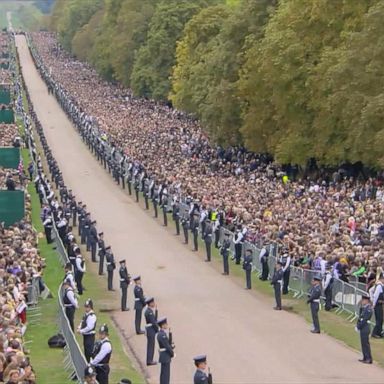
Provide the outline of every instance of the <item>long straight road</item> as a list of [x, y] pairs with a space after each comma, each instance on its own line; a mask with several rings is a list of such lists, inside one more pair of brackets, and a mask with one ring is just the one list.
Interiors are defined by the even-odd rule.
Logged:
[[[46, 86], [40, 78], [29, 53], [24, 36], [17, 36], [16, 40], [23, 72], [37, 115], [43, 126], [46, 137], [63, 173], [66, 184], [72, 189], [79, 200], [85, 201], [113, 249], [117, 259], [126, 258], [130, 274], [141, 273], [145, 294], [156, 296], [161, 316], [166, 315], [173, 330], [176, 346], [176, 355], [171, 368], [173, 384], [191, 383], [194, 370], [192, 356], [207, 352], [215, 383], [242, 384], [253, 383], [383, 383], [384, 371], [376, 365], [369, 366], [358, 363], [359, 354], [325, 335], [312, 335], [304, 320], [290, 313], [273, 311], [272, 304], [262, 296], [246, 291], [192, 253], [174, 236], [160, 226], [121, 190], [87, 150], [73, 127], [54, 98], [48, 95]], [[134, 336], [133, 313], [125, 312], [116, 314], [119, 325], [125, 332], [131, 345], [145, 365], [145, 336]], [[158, 383], [159, 366], [148, 369], [149, 382]]]

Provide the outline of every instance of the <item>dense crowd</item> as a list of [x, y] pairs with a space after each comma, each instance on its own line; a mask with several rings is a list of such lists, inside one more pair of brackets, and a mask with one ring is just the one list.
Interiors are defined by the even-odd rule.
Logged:
[[222, 209], [225, 213], [225, 223], [233, 228], [241, 225], [248, 240], [260, 243], [275, 241], [287, 248], [295, 263], [306, 268], [313, 268], [318, 258], [333, 264], [335, 275], [345, 280], [353, 274], [365, 282], [370, 275], [372, 280], [384, 261], [382, 242], [384, 234], [383, 209], [384, 194], [383, 179], [379, 176], [367, 179], [351, 177], [346, 169], [340, 168], [333, 173], [317, 172], [316, 177], [292, 180], [267, 156], [252, 153], [241, 147], [222, 148], [211, 144], [196, 120], [167, 106], [148, 100], [135, 98], [129, 90], [102, 80], [88, 64], [74, 60], [58, 45], [54, 37], [47, 33], [34, 33], [33, 40], [36, 48], [55, 85], [59, 84], [64, 97], [68, 97], [91, 125], [97, 125], [102, 138], [111, 142], [126, 156], [127, 161], [144, 170], [148, 176], [167, 186], [168, 190], [198, 202], [200, 207], [211, 211]]
[[17, 125], [15, 124], [0, 124], [0, 133], [1, 131], [0, 140], [0, 147], [19, 146], [20, 140], [19, 129]]

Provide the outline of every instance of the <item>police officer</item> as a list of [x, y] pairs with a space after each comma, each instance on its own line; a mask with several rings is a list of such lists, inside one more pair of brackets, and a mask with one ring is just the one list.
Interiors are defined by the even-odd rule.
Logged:
[[73, 332], [74, 330], [74, 317], [76, 308], [78, 308], [78, 303], [73, 289], [70, 285], [69, 281], [68, 280], [64, 280], [63, 285], [64, 290], [63, 297], [63, 304], [65, 308], [65, 312], [71, 328]]
[[96, 221], [92, 221], [89, 230], [89, 241], [91, 252], [91, 258], [92, 262], [97, 262], [96, 258], [96, 254], [98, 241], [98, 236], [96, 226]]
[[86, 250], [88, 251], [90, 250], [88, 241], [89, 231], [89, 230], [91, 223], [90, 213], [88, 211], [86, 214], [85, 212], [85, 217], [83, 222], [83, 226], [81, 238], [81, 244], [86, 244]]
[[329, 312], [332, 308], [332, 293], [333, 283], [332, 270], [331, 272], [332, 266], [328, 264], [327, 264], [325, 273], [322, 280], [322, 284], [324, 292], [325, 298], [325, 310]]
[[384, 275], [380, 275], [379, 279], [376, 284], [374, 288], [373, 297], [372, 301], [375, 315], [375, 326], [372, 332], [372, 338], [383, 338], [383, 315], [384, 293]]
[[166, 186], [164, 186], [162, 195], [162, 199], [161, 203], [163, 214], [163, 225], [166, 226], [168, 225], [168, 218], [167, 214], [168, 204], [168, 197], [167, 190]]
[[311, 313], [312, 317], [313, 325], [313, 329], [310, 331], [313, 333], [320, 334], [320, 327], [318, 315], [320, 305], [321, 289], [320, 283], [322, 278], [318, 276], [314, 276], [312, 283], [312, 287], [309, 292], [308, 297], [307, 304], [310, 304]]
[[116, 268], [114, 256], [111, 250], [111, 246], [109, 246], [105, 248], [106, 252], [105, 256], [106, 260], [107, 276], [107, 282], [108, 280], [107, 286], [109, 291], [114, 291], [113, 286], [113, 277], [114, 269]]
[[175, 223], [176, 231], [176, 235], [180, 235], [180, 208], [179, 203], [177, 198], [175, 198], [173, 202], [172, 209], [172, 217]]
[[372, 358], [370, 344], [369, 340], [370, 330], [370, 324], [369, 322], [372, 316], [373, 310], [370, 301], [370, 296], [367, 294], [363, 294], [362, 299], [361, 305], [359, 313], [359, 317], [357, 323], [356, 328], [360, 333], [361, 346], [363, 355], [363, 359], [360, 359], [359, 361], [366, 364], [372, 364]]
[[234, 254], [236, 264], [240, 264], [242, 252], [243, 240], [243, 235], [241, 225], [237, 227], [234, 238], [233, 239], [235, 246], [235, 256]]
[[205, 219], [205, 224], [204, 229], [203, 238], [205, 242], [206, 248], [206, 262], [210, 262], [211, 260], [211, 255], [212, 235], [213, 233], [211, 221], [209, 219]]
[[75, 279], [77, 287], [78, 294], [81, 295], [83, 294], [83, 289], [82, 280], [86, 269], [85, 266], [85, 261], [81, 254], [80, 248], [76, 248], [75, 255], [76, 253], [75, 268]]
[[269, 251], [268, 247], [269, 243], [268, 242], [264, 242], [264, 244], [261, 250], [259, 255], [259, 259], [262, 269], [262, 274], [261, 272], [260, 280], [265, 281], [268, 279], [269, 271], [268, 259], [269, 257]]
[[70, 287], [74, 290], [76, 289], [76, 285], [72, 270], [72, 264], [70, 263], [66, 263], [65, 268], [65, 275], [63, 281], [67, 281], [68, 282]]
[[135, 276], [133, 280], [134, 280], [135, 285], [134, 290], [135, 306], [134, 304], [135, 314], [135, 326], [136, 334], [140, 335], [145, 333], [145, 332], [141, 330], [141, 326], [142, 312], [145, 305], [145, 299], [142, 287], [141, 286], [141, 277], [139, 276]]
[[144, 314], [146, 322], [147, 349], [146, 360], [147, 367], [158, 364], [154, 361], [154, 357], [155, 341], [156, 335], [159, 329], [157, 322], [158, 313], [154, 298], [150, 297], [145, 300], [147, 307]]
[[290, 274], [290, 270], [291, 258], [290, 256], [287, 248], [283, 248], [283, 253], [281, 259], [284, 274], [283, 283], [283, 287], [282, 291], [283, 295], [288, 294], [288, 290]]
[[159, 331], [157, 334], [157, 339], [159, 347], [159, 363], [161, 364], [160, 379], [160, 384], [170, 384], [170, 367], [171, 361], [174, 356], [174, 352], [173, 351], [174, 347], [171, 340], [166, 331], [168, 328], [167, 318], [162, 318], [158, 320]]
[[281, 288], [283, 277], [283, 273], [282, 265], [281, 261], [278, 261], [275, 268], [274, 274], [271, 281], [271, 285], [273, 285], [275, 297], [276, 305], [274, 308], [276, 310], [280, 310], [282, 309], [281, 296]]
[[99, 340], [95, 344], [93, 355], [91, 361], [91, 365], [95, 367], [96, 371], [96, 378], [99, 384], [109, 384], [109, 378], [108, 380], [110, 370], [109, 363], [111, 357], [112, 351], [112, 346], [110, 341], [108, 338], [108, 328], [105, 324], [100, 327], [99, 332]]
[[121, 300], [121, 311], [128, 311], [129, 309], [127, 306], [127, 293], [128, 287], [130, 283], [130, 276], [128, 273], [125, 260], [120, 260], [120, 267], [119, 272], [120, 282], [120, 286], [122, 295]]
[[223, 275], [228, 275], [229, 273], [229, 265], [228, 261], [230, 246], [231, 243], [229, 239], [230, 234], [227, 231], [224, 236], [226, 236], [225, 237], [221, 246], [220, 251], [221, 256], [222, 254], [223, 260], [223, 268], [224, 270]]
[[193, 241], [194, 247], [193, 251], [198, 251], [198, 242], [199, 224], [199, 213], [196, 211], [193, 216], [193, 219], [191, 225], [191, 229], [193, 236]]
[[244, 258], [242, 267], [245, 272], [246, 278], [246, 289], [251, 289], [251, 281], [252, 263], [253, 259], [252, 258], [252, 250], [250, 249], [248, 249]]
[[104, 260], [106, 251], [105, 248], [104, 233], [102, 232], [101, 231], [98, 235], [98, 246], [99, 252], [98, 250], [99, 262], [99, 270], [98, 274], [103, 276], [104, 272]]
[[91, 366], [87, 366], [85, 369], [84, 374], [84, 384], [95, 384], [97, 383], [96, 378], [96, 373], [95, 369]]
[[189, 228], [189, 221], [187, 217], [185, 216], [183, 216], [181, 220], [182, 228], [183, 228], [184, 240], [184, 244], [188, 244], [189, 236], [189, 232], [188, 234]]
[[78, 328], [78, 334], [79, 332], [83, 337], [84, 355], [88, 363], [90, 361], [94, 349], [96, 328], [96, 324], [97, 320], [96, 315], [93, 310], [93, 303], [91, 299], [87, 299], [84, 305], [85, 309], [85, 313], [80, 324]]
[[53, 224], [52, 218], [49, 214], [45, 219], [43, 223], [45, 233], [47, 242], [49, 244], [53, 243], [52, 242], [52, 237], [51, 235]]
[[194, 358], [194, 363], [196, 367], [196, 370], [194, 376], [194, 384], [211, 384], [213, 383], [212, 376], [208, 370], [208, 374], [206, 373], [207, 367], [207, 359], [206, 355], [199, 355]]

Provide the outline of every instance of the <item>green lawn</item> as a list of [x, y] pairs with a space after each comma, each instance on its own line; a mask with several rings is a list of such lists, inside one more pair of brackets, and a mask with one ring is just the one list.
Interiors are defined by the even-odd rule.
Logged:
[[34, 5], [32, 1], [20, 1], [4, 0], [0, 2], [0, 28], [3, 29], [8, 27], [7, 12], [12, 12], [12, 24], [14, 29], [37, 30], [44, 22], [44, 17], [40, 10], [36, 7]]

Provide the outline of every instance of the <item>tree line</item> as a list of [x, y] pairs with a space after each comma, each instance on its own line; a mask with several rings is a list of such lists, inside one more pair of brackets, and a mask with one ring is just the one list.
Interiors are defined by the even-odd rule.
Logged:
[[345, 162], [362, 162], [369, 167], [380, 168], [384, 165], [384, 21], [384, 1], [377, 0], [56, 0], [51, 19], [51, 26], [58, 34], [62, 45], [79, 59], [89, 61], [105, 79], [118, 81], [131, 88], [136, 95], [172, 103], [177, 108], [194, 114], [212, 139], [223, 145], [244, 144], [249, 150], [272, 153], [278, 162], [305, 165], [313, 158], [321, 165], [336, 166]]

